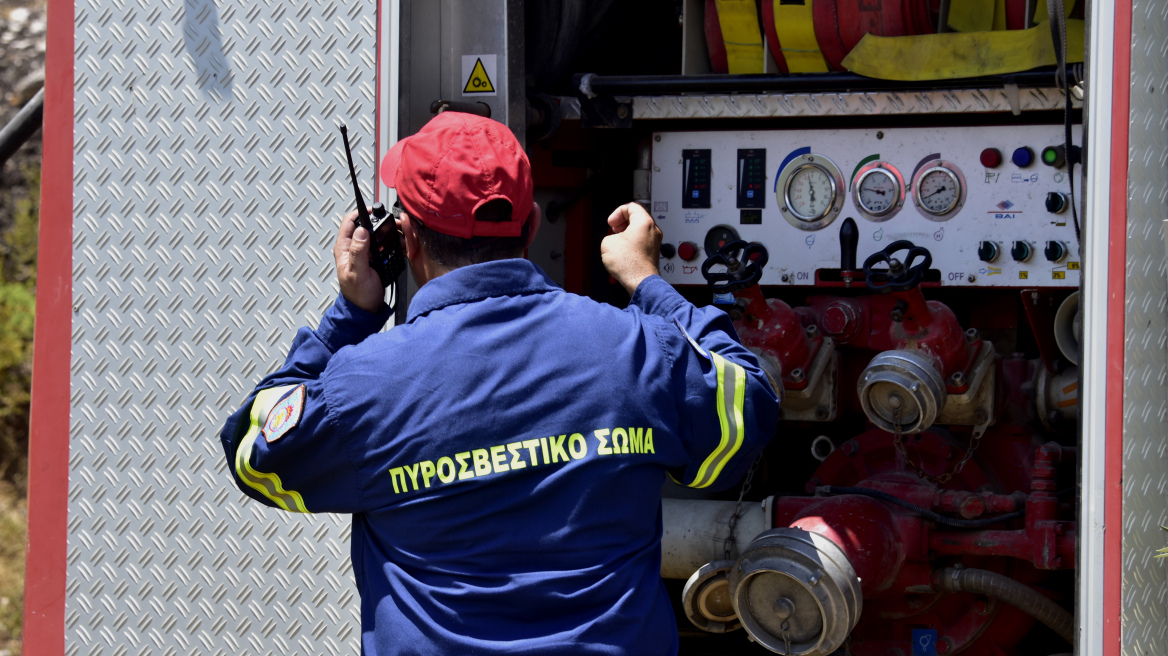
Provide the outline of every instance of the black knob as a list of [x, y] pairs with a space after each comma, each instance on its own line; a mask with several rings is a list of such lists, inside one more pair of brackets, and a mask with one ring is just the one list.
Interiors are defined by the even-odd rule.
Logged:
[[1068, 206], [1068, 200], [1066, 196], [1060, 192], [1049, 192], [1045, 200], [1045, 205], [1048, 212], [1057, 214], [1065, 212]]
[[1014, 261], [1021, 262], [1027, 261], [1032, 256], [1032, 248], [1026, 241], [1014, 241], [1011, 251], [1011, 255]]
[[1062, 242], [1056, 241], [1047, 241], [1045, 246], [1044, 253], [1047, 260], [1051, 262], [1059, 262], [1066, 254], [1066, 248]]
[[978, 248], [978, 256], [981, 261], [992, 262], [996, 260], [1000, 253], [998, 245], [991, 241], [981, 241]]
[[856, 270], [856, 260], [859, 235], [857, 224], [851, 217], [845, 219], [840, 229], [839, 235], [841, 252], [840, 267], [843, 271]]
[[667, 259], [672, 259], [676, 254], [676, 248], [673, 244], [669, 243], [663, 243], [660, 250], [661, 256]]
[[376, 219], [381, 220], [386, 216], [387, 212], [385, 208], [383, 203], [379, 202], [375, 202], [370, 209], [371, 213]]

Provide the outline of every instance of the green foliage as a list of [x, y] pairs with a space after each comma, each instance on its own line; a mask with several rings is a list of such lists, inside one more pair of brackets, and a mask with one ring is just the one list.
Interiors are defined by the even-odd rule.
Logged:
[[[1168, 557], [1168, 546], [1157, 550], [1157, 555], [1153, 558], [1164, 558]], [[1161, 526], [1162, 530], [1168, 531], [1168, 526]]]
[[25, 185], [6, 191], [2, 199], [13, 220], [6, 226], [0, 226], [0, 339], [0, 479], [12, 482], [21, 493], [26, 487], [28, 428], [32, 362], [39, 204], [40, 165], [28, 165], [21, 170]]
[[37, 247], [39, 216], [40, 167], [36, 164], [22, 168], [23, 183], [0, 189], [0, 650], [19, 655], [21, 648], [26, 523], [27, 463], [30, 395], [33, 349]]

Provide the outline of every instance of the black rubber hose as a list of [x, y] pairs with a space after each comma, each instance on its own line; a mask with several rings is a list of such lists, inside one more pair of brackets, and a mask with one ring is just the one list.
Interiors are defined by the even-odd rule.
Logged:
[[1052, 600], [1033, 589], [1006, 576], [980, 569], [962, 569], [948, 568], [939, 572], [938, 582], [941, 589], [950, 592], [967, 592], [979, 594], [999, 600], [1027, 613], [1053, 630], [1069, 643], [1074, 644], [1074, 620], [1072, 615]]
[[4, 164], [14, 153], [42, 127], [44, 94], [43, 87], [28, 104], [24, 106], [11, 121], [0, 130], [0, 167]]
[[857, 487], [821, 486], [816, 488], [816, 494], [825, 496], [844, 495], [859, 495], [866, 496], [880, 500], [910, 511], [936, 523], [955, 528], [984, 528], [992, 525], [1025, 516], [1024, 510], [1004, 514], [993, 517], [977, 519], [960, 519], [945, 517], [933, 511], [911, 503], [883, 491]]

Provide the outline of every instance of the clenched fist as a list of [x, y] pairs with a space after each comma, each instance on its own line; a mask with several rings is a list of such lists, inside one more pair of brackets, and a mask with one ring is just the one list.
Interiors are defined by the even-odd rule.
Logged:
[[631, 296], [644, 278], [659, 274], [658, 265], [662, 234], [652, 218], [640, 204], [630, 203], [619, 207], [608, 217], [608, 223], [614, 234], [605, 237], [601, 244], [602, 262], [610, 275], [620, 283]]

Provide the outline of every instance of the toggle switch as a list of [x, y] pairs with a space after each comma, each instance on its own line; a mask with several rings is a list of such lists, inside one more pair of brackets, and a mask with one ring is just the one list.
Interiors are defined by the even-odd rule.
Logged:
[[991, 241], [981, 241], [978, 248], [978, 256], [981, 261], [988, 262], [993, 262], [1000, 256], [1000, 250], [997, 244]]
[[1065, 212], [1069, 204], [1068, 200], [1066, 195], [1060, 192], [1049, 192], [1046, 197], [1045, 202], [1045, 206], [1048, 212], [1058, 214]]
[[1024, 262], [1030, 259], [1033, 253], [1033, 249], [1029, 243], [1024, 241], [1014, 241], [1011, 251], [1012, 259], [1017, 262]]

